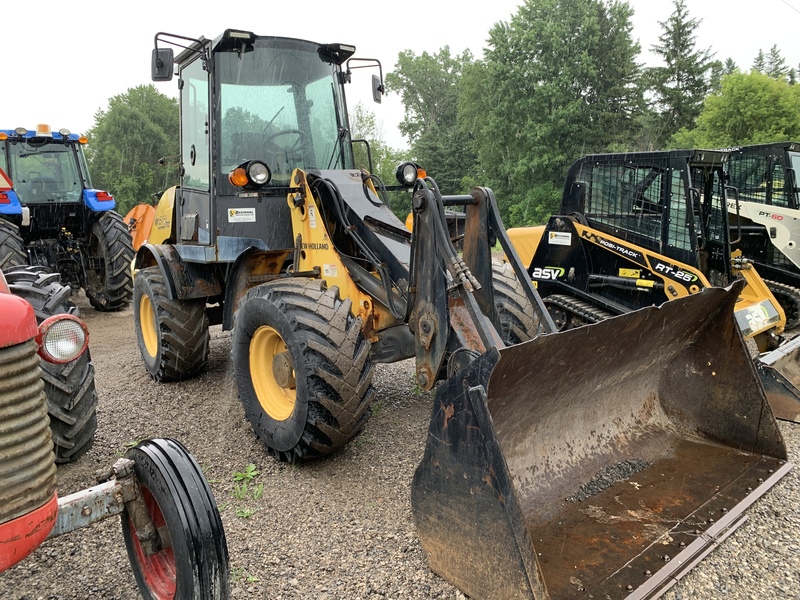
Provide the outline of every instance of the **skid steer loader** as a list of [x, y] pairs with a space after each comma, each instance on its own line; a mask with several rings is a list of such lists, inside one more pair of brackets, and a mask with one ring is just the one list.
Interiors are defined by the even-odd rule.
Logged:
[[[595, 593], [619, 597], [640, 589], [642, 597], [658, 595], [741, 522], [743, 511], [787, 472], [786, 449], [731, 314], [741, 286], [710, 290], [662, 308], [647, 309], [580, 330], [558, 333], [506, 236], [491, 189], [475, 188], [468, 195], [445, 197], [417, 165], [406, 163], [398, 169], [399, 179], [412, 191], [413, 233], [382, 202], [383, 182], [354, 165], [343, 89], [357, 64], [352, 46], [262, 36], [230, 29], [213, 41], [157, 33], [153, 61], [154, 80], [170, 79], [175, 61], [180, 78], [182, 181], [160, 200], [171, 207], [169, 234], [151, 235], [138, 251], [135, 264], [134, 319], [144, 364], [155, 380], [168, 381], [198, 374], [207, 360], [209, 323], [232, 330], [232, 366], [239, 397], [256, 434], [275, 457], [288, 462], [324, 456], [342, 447], [364, 427], [375, 392], [372, 382], [373, 363], [415, 358], [417, 383], [436, 392], [427, 445], [412, 485], [412, 511], [432, 569], [474, 598], [570, 598]], [[454, 250], [444, 211], [460, 207], [464, 213], [463, 254]], [[491, 260], [490, 241], [497, 239], [512, 260], [505, 267]], [[180, 56], [157, 44], [168, 38], [185, 46]], [[373, 78], [376, 100], [381, 96], [380, 76]]]
[[694, 294], [713, 286], [726, 286], [738, 278], [746, 282], [733, 312], [745, 339], [752, 339], [761, 355], [755, 360], [777, 417], [790, 420], [800, 420], [800, 392], [795, 387], [800, 380], [786, 365], [797, 358], [800, 340], [787, 342], [782, 335], [786, 321], [784, 310], [754, 266], [738, 249], [732, 250], [728, 220], [726, 176], [727, 151], [681, 150], [581, 156], [569, 169], [559, 214], [551, 216], [546, 226], [515, 228], [507, 232], [560, 331]]
[[730, 185], [735, 193], [728, 200], [733, 238], [745, 257], [751, 260], [786, 313], [786, 330], [795, 329], [800, 323], [800, 189], [797, 182], [797, 170], [800, 165], [800, 144], [793, 142], [779, 142], [731, 148], [728, 168]]

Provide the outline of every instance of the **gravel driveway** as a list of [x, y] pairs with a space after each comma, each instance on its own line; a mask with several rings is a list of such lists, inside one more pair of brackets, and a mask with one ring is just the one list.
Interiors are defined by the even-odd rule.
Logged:
[[[158, 385], [147, 376], [137, 350], [130, 309], [119, 313], [96, 313], [81, 296], [77, 301], [90, 330], [99, 399], [97, 436], [91, 452], [76, 463], [58, 468], [60, 496], [94, 484], [94, 471], [109, 466], [132, 444], [147, 437], [175, 437], [185, 444], [202, 466], [220, 506], [231, 558], [233, 597], [275, 599], [443, 598], [458, 599], [465, 596], [428, 569], [411, 517], [410, 482], [423, 451], [432, 399], [413, 384], [413, 362], [378, 367], [375, 382], [379, 399], [365, 431], [337, 456], [303, 466], [282, 465], [266, 455], [247, 423], [229, 377], [230, 334], [212, 327], [210, 369], [196, 380]], [[749, 520], [665, 596], [671, 599], [745, 599], [800, 598], [800, 468], [795, 468], [747, 512]], [[33, 555], [0, 577], [0, 599], [139, 599], [116, 518], [44, 543]], [[779, 422], [793, 463], [800, 464], [800, 424]], [[236, 488], [234, 474], [245, 473], [251, 463], [258, 473], [250, 479], [246, 494]]]

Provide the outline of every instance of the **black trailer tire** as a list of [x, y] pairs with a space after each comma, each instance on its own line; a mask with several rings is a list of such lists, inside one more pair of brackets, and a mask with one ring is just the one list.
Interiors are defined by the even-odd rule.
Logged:
[[134, 461], [134, 470], [140, 491], [152, 522], [158, 528], [167, 527], [169, 544], [151, 556], [146, 556], [142, 548], [134, 525], [126, 509], [120, 517], [127, 552], [138, 587], [145, 600], [177, 599], [184, 600], [225, 600], [230, 597], [229, 556], [224, 530], [216, 503], [208, 483], [196, 461], [179, 442], [169, 439], [151, 439], [142, 442], [127, 452], [126, 457]]
[[375, 395], [372, 383], [374, 367], [369, 357], [370, 345], [362, 333], [362, 321], [351, 313], [351, 300], [340, 300], [338, 287], [327, 288], [321, 280], [293, 278], [266, 283], [250, 289], [236, 313], [232, 344], [232, 360], [239, 397], [252, 427], [269, 451], [282, 461], [292, 462], [325, 456], [343, 447], [362, 430], [371, 413], [370, 407]]
[[102, 213], [92, 226], [85, 252], [86, 275], [85, 292], [90, 303], [97, 311], [118, 311], [130, 305], [133, 287], [131, 265], [134, 255], [131, 235], [121, 216], [112, 210]]
[[786, 324], [784, 328], [787, 331], [797, 328], [800, 323], [800, 289], [789, 285], [769, 280], [765, 280], [767, 286], [781, 306], [784, 311], [786, 319]]
[[19, 228], [15, 225], [0, 217], [0, 270], [4, 271], [9, 268], [27, 264], [27, 254], [24, 241], [20, 234]]
[[[98, 400], [95, 385], [95, 372], [88, 348], [78, 359], [66, 364], [55, 364], [40, 359], [56, 463], [61, 464], [73, 462], [88, 452], [92, 446], [97, 426], [96, 412]], [[4, 272], [11, 292], [32, 304], [38, 324], [54, 314], [79, 314], [78, 308], [70, 301], [71, 289], [60, 284], [60, 275], [40, 266], [15, 267]]]
[[500, 335], [504, 343], [508, 345], [515, 345], [531, 339], [540, 333], [540, 319], [530, 302], [515, 274], [512, 265], [494, 260], [492, 262], [494, 297], [495, 306], [499, 316], [501, 325]]
[[176, 381], [191, 378], [206, 368], [209, 354], [209, 321], [205, 313], [205, 303], [204, 299], [181, 300], [170, 300], [167, 296], [167, 290], [160, 269], [156, 266], [139, 270], [135, 276], [133, 300], [134, 323], [140, 352], [147, 371], [154, 380], [162, 382]]

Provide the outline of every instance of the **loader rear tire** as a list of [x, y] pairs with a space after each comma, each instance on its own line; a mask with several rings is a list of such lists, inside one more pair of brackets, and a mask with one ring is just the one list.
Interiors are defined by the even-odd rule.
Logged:
[[351, 300], [340, 300], [337, 287], [326, 288], [323, 281], [292, 278], [266, 283], [250, 289], [236, 314], [232, 345], [232, 359], [239, 396], [252, 427], [269, 451], [282, 461], [292, 462], [325, 456], [343, 447], [362, 430], [371, 413], [370, 405], [376, 395], [372, 386], [373, 365], [369, 357], [370, 343], [363, 337], [361, 320], [351, 314]]
[[786, 319], [786, 324], [784, 328], [787, 331], [797, 328], [800, 323], [800, 289], [786, 284], [769, 280], [765, 282], [772, 293], [781, 306], [784, 311]]
[[156, 528], [167, 531], [168, 545], [150, 556], [146, 555], [139, 540], [135, 526], [126, 508], [121, 515], [122, 531], [129, 560], [140, 592], [145, 600], [181, 599], [190, 600], [224, 600], [230, 597], [229, 556], [224, 530], [216, 503], [208, 483], [197, 463], [184, 447], [173, 439], [150, 439], [142, 442], [127, 452], [126, 457], [134, 461], [134, 469], [139, 489], [150, 519]]
[[24, 241], [20, 234], [18, 227], [2, 218], [0, 218], [0, 270], [4, 271], [12, 267], [19, 266], [27, 264], [27, 254]]
[[500, 335], [504, 343], [508, 345], [515, 345], [531, 339], [540, 333], [540, 319], [527, 297], [510, 264], [492, 260], [494, 297], [495, 304], [501, 323]]
[[135, 276], [133, 299], [134, 321], [138, 344], [145, 367], [153, 379], [160, 382], [177, 381], [194, 377], [207, 367], [209, 353], [209, 321], [205, 313], [206, 302], [202, 299], [182, 300], [168, 300], [166, 285], [158, 266], [141, 269]]
[[85, 293], [92, 307], [99, 311], [118, 311], [128, 306], [131, 302], [133, 286], [131, 270], [131, 264], [134, 254], [131, 235], [121, 216], [113, 211], [106, 211], [96, 220], [92, 226], [85, 258], [87, 264]]
[[[96, 410], [98, 401], [95, 385], [95, 371], [88, 348], [78, 359], [66, 364], [55, 364], [40, 359], [56, 463], [61, 464], [72, 462], [85, 455], [92, 446], [97, 426]], [[61, 314], [79, 315], [79, 309], [70, 301], [71, 288], [60, 284], [60, 275], [40, 266], [15, 267], [4, 272], [11, 292], [31, 303], [39, 324], [52, 315]]]

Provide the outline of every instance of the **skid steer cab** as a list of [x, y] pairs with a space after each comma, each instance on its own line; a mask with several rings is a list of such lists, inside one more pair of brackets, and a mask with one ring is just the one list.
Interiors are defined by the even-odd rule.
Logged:
[[[783, 377], [777, 386], [773, 380], [791, 372], [787, 367], [776, 368], [777, 355], [769, 354], [781, 346], [780, 365], [787, 364], [786, 347], [796, 361], [798, 352], [782, 336], [787, 321], [783, 308], [755, 267], [731, 239], [728, 209], [727, 152], [691, 149], [668, 151], [591, 155], [577, 159], [568, 172], [559, 212], [543, 226], [511, 229], [509, 235], [560, 331], [695, 294], [712, 286], [726, 286], [741, 278], [745, 283], [735, 308], [735, 319], [745, 339], [752, 339], [762, 355], [755, 360], [775, 398], [774, 408], [778, 416], [794, 421], [800, 413], [800, 393], [793, 389], [800, 379]], [[777, 398], [777, 389], [786, 391]]]
[[0, 130], [0, 167], [14, 184], [5, 192], [6, 202], [0, 202], [0, 269], [22, 265], [43, 266], [59, 273], [63, 282], [74, 290], [83, 289], [92, 306], [99, 311], [117, 311], [129, 306], [132, 294], [132, 282], [129, 268], [133, 255], [131, 236], [120, 215], [115, 212], [116, 201], [108, 192], [93, 187], [83, 149], [88, 138], [63, 129], [53, 133], [49, 125], [39, 124], [33, 131], [22, 127], [11, 130]]
[[800, 325], [800, 191], [797, 180], [797, 171], [800, 166], [800, 144], [795, 142], [780, 142], [731, 148], [728, 171], [731, 190], [728, 200], [733, 240], [736, 247], [741, 249], [744, 256], [753, 263], [786, 313], [786, 329], [791, 330]]
[[54, 437], [61, 432], [50, 427], [46, 380], [53, 381], [44, 364], [59, 367], [80, 361], [86, 353], [89, 335], [85, 324], [73, 314], [54, 314], [37, 325], [38, 308], [26, 300], [37, 296], [17, 294], [21, 282], [8, 284], [0, 270], [0, 462], [0, 573], [15, 566], [49, 539], [120, 514], [124, 540], [138, 586], [145, 598], [225, 599], [229, 597], [229, 561], [224, 531], [212, 493], [197, 463], [178, 441], [161, 439], [144, 440], [98, 476], [98, 485], [59, 498], [56, 484], [57, 447], [54, 455]]
[[[324, 457], [345, 446], [364, 428], [379, 390], [372, 385], [374, 365], [414, 358], [417, 385], [436, 392], [425, 452], [412, 482], [412, 511], [431, 568], [473, 598], [525, 598], [624, 597], [633, 588], [655, 597], [742, 521], [743, 511], [790, 469], [781, 436], [735, 326], [732, 313], [742, 285], [716, 289], [573, 331], [558, 332], [505, 232], [492, 190], [477, 186], [464, 195], [442, 196], [436, 183], [412, 162], [400, 166], [397, 179], [411, 191], [413, 211], [410, 229], [382, 201], [387, 186], [372, 173], [355, 168], [343, 88], [356, 78], [352, 46], [264, 36], [231, 29], [212, 41], [157, 34], [152, 63], [155, 80], [169, 79], [176, 68], [180, 82], [182, 180], [162, 198], [170, 227], [156, 233], [157, 219], [135, 259], [134, 320], [144, 367], [159, 382], [198, 375], [208, 362], [209, 325], [231, 330], [232, 373], [244, 413], [269, 452], [284, 462]], [[463, 236], [456, 251], [448, 227], [447, 211], [463, 213]], [[506, 265], [491, 259], [495, 240], [510, 258]], [[185, 49], [177, 57], [160, 43], [172, 39]], [[664, 562], [664, 545], [674, 544], [674, 561]], [[379, 74], [372, 85], [378, 98], [382, 87]]]

